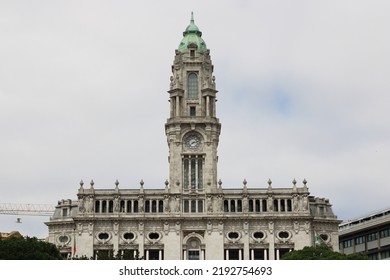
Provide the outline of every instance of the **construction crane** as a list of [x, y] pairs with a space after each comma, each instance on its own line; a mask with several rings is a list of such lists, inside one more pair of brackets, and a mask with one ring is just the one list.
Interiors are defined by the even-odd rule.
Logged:
[[55, 206], [54, 205], [46, 204], [31, 204], [11, 203], [0, 203], [0, 214], [5, 215], [17, 215], [44, 216], [52, 216], [54, 212], [55, 208]]

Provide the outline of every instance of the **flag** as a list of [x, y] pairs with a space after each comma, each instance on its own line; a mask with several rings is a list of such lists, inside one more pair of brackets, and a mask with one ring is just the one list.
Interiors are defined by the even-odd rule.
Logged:
[[73, 256], [77, 255], [76, 254], [76, 235], [74, 231], [73, 238]]

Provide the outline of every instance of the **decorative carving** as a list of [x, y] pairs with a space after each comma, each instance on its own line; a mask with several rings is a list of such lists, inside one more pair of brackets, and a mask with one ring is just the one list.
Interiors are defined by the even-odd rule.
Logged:
[[249, 230], [249, 225], [248, 221], [244, 221], [243, 225], [243, 229], [246, 235], [248, 234]]
[[181, 235], [180, 234], [181, 225], [179, 221], [178, 220], [175, 224], [175, 228], [176, 232], [177, 235]]
[[82, 223], [78, 223], [77, 226], [77, 231], [79, 236], [81, 236], [83, 230], [83, 226]]
[[213, 212], [212, 201], [212, 197], [213, 196], [209, 195], [207, 197], [207, 212], [211, 213]]
[[88, 196], [88, 197], [85, 203], [85, 210], [87, 213], [91, 213], [93, 210], [93, 202], [94, 200], [92, 195]]
[[175, 212], [178, 213], [180, 212], [180, 196], [178, 195], [176, 195], [175, 202]]
[[114, 198], [114, 205], [113, 209], [114, 207], [113, 211], [117, 213], [118, 211], [119, 213], [119, 196], [116, 195]]
[[118, 233], [119, 227], [119, 223], [118, 222], [114, 222], [113, 225], [113, 231], [116, 236]]
[[207, 224], [207, 231], [209, 235], [212, 233], [213, 229], [213, 225], [211, 221], [208, 221]]
[[248, 203], [248, 197], [249, 196], [245, 195], [243, 197], [243, 212], [246, 213], [247, 213], [249, 208]]
[[175, 75], [170, 77], [170, 88], [172, 89], [176, 88], [180, 88], [184, 85], [183, 84], [181, 77], [177, 71]]
[[298, 221], [294, 221], [293, 226], [295, 233], [298, 234], [300, 226]]
[[143, 222], [139, 222], [138, 227], [140, 235], [143, 235], [144, 231], [144, 223]]
[[220, 221], [218, 227], [218, 229], [221, 236], [223, 233], [223, 229], [224, 225], [222, 221]]
[[85, 210], [84, 203], [84, 196], [79, 195], [81, 196], [79, 196], [78, 205], [79, 213], [84, 213], [86, 209]]
[[143, 213], [144, 207], [144, 199], [143, 195], [140, 195], [138, 198], [139, 209], [138, 209], [140, 213]]
[[271, 220], [268, 224], [269, 231], [272, 235], [274, 231], [274, 222], [272, 221]]
[[94, 224], [93, 223], [89, 223], [88, 226], [88, 232], [91, 237], [93, 233]]
[[268, 198], [267, 204], [268, 212], [274, 211], [273, 210], [273, 200], [272, 195], [269, 195]]
[[169, 197], [170, 196], [166, 195], [164, 197], [164, 207], [165, 207], [164, 209], [166, 213], [169, 213], [170, 212]]
[[164, 224], [164, 231], [165, 235], [168, 235], [169, 231], [169, 223], [166, 221]]
[[292, 197], [293, 197], [293, 212], [298, 212], [299, 210], [298, 197], [295, 193]]
[[304, 229], [305, 227], [305, 232], [308, 234], [310, 230], [310, 223], [311, 222], [307, 221], [305, 223]]

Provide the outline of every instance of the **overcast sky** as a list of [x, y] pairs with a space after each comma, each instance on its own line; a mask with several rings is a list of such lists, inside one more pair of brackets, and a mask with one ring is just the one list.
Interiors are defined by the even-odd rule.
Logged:
[[[346, 220], [374, 211], [390, 207], [390, 107], [390, 1], [380, 1], [287, 1], [27, 1], [0, 1], [0, 203], [29, 203], [56, 204], [59, 199], [76, 199], [80, 180], [95, 180], [95, 188], [113, 188], [117, 178], [121, 188], [139, 188], [139, 181], [143, 178], [146, 188], [163, 188], [168, 175], [168, 152], [164, 124], [169, 115], [168, 90], [174, 53], [190, 20], [191, 10], [211, 53], [218, 92], [217, 114], [222, 124], [219, 148], [218, 176], [226, 189], [241, 187], [245, 177], [249, 187], [265, 188], [270, 177], [274, 187], [291, 187], [294, 178], [300, 183], [306, 178], [311, 195], [329, 198], [339, 219]], [[49, 218], [22, 216], [22, 224], [15, 224], [16, 217], [0, 215], [0, 231], [19, 230], [23, 234], [45, 237], [48, 231], [43, 222]]]

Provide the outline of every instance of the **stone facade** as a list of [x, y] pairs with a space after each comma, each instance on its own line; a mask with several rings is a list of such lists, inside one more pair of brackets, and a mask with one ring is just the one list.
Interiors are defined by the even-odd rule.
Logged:
[[311, 197], [305, 179], [299, 187], [294, 179], [292, 188], [273, 188], [271, 180], [265, 188], [248, 188], [245, 179], [241, 187], [233, 189], [222, 187], [222, 181], [217, 179], [217, 151], [221, 126], [216, 114], [216, 97], [217, 93], [210, 52], [202, 38], [202, 34], [191, 18], [190, 24], [184, 32], [182, 41], [175, 53], [169, 92], [170, 102], [170, 116], [165, 124], [165, 128], [169, 150], [169, 179], [165, 183], [165, 189], [144, 189], [143, 182], [136, 189], [121, 189], [117, 181], [113, 189], [95, 189], [93, 180], [87, 188], [81, 181], [77, 201], [65, 200], [59, 201], [53, 217], [47, 223], [49, 230], [49, 241], [57, 245], [63, 254], [93, 257], [97, 257], [103, 252], [114, 252], [126, 258], [161, 259], [173, 260], [194, 259], [219, 260], [228, 259], [278, 259], [286, 252], [314, 245], [316, 236], [321, 236], [323, 241], [338, 250], [338, 221], [332, 210], [329, 200]]

